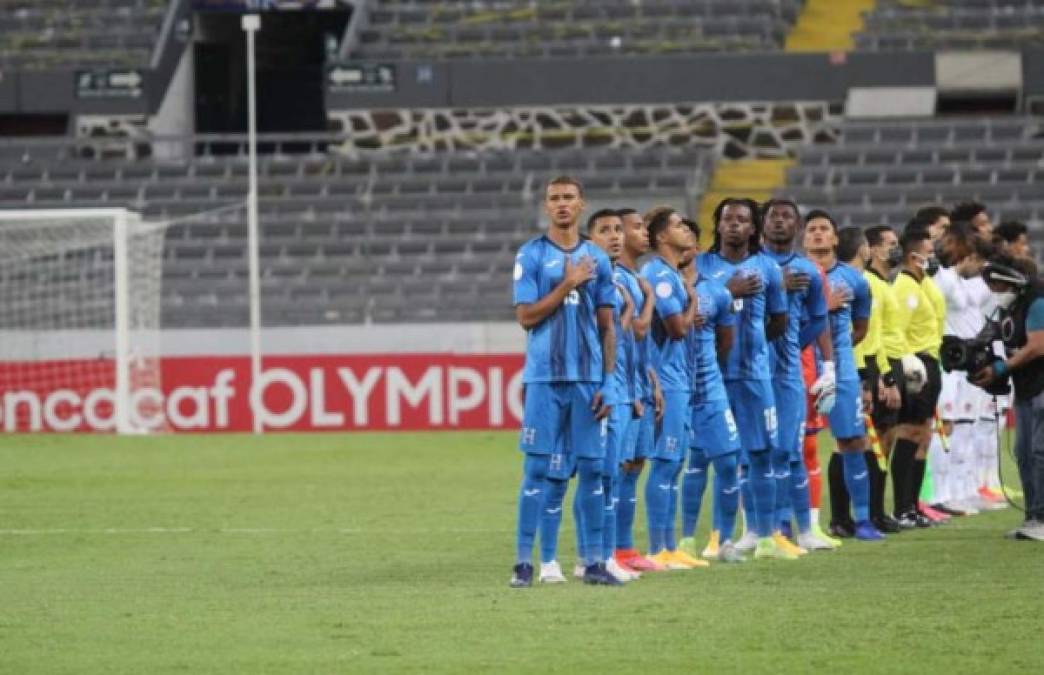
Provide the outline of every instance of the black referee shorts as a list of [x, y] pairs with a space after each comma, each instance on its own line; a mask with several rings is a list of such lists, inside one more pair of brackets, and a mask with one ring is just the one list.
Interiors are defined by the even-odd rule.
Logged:
[[[875, 428], [881, 433], [897, 424], [900, 410], [888, 408], [881, 399], [880, 380], [880, 373], [876, 360], [873, 355], [869, 355], [866, 362], [864, 386], [871, 391], [873, 404], [873, 408], [871, 417]], [[901, 371], [898, 361], [890, 360], [892, 371], [896, 375], [898, 386], [902, 388]]]
[[923, 389], [916, 395], [912, 396], [906, 393], [905, 387], [901, 387], [902, 397], [902, 402], [897, 421], [902, 424], [920, 424], [930, 419], [934, 416], [941, 391], [941, 370], [938, 360], [923, 352], [916, 355], [923, 362], [927, 375], [927, 380]]

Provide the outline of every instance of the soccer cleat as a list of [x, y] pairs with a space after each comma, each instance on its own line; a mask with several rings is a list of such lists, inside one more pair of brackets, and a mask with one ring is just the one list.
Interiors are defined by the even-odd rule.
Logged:
[[665, 549], [654, 555], [647, 557], [653, 562], [659, 565], [664, 569], [669, 570], [684, 570], [689, 568], [674, 559], [670, 552]]
[[573, 573], [573, 577], [579, 579], [583, 580], [586, 570], [586, 566], [582, 561], [578, 561], [574, 567]]
[[720, 545], [717, 556], [717, 560], [724, 563], [742, 563], [746, 562], [746, 558], [737, 550], [731, 541], [726, 541]]
[[993, 490], [986, 486], [981, 486], [977, 493], [984, 499], [998, 503], [1006, 503], [1006, 500], [1003, 494]]
[[905, 513], [903, 514], [895, 514], [895, 518], [899, 526], [902, 530], [915, 529], [918, 525], [914, 514], [910, 513]]
[[638, 578], [635, 574], [624, 568], [614, 559], [610, 558], [605, 563], [605, 568], [607, 572], [615, 578], [623, 583], [629, 582]]
[[784, 536], [781, 532], [777, 531], [772, 536], [772, 538], [778, 547], [791, 553], [799, 557], [802, 556], [807, 555], [808, 551], [800, 546], [796, 545]]
[[556, 559], [546, 563], [542, 563], [540, 567], [539, 578], [539, 583], [550, 584], [556, 584], [565, 583], [566, 579], [563, 574], [560, 566]]
[[628, 549], [617, 549], [614, 554], [614, 558], [621, 564], [637, 572], [648, 572], [666, 571], [663, 567], [658, 565], [639, 553], [635, 548]]
[[1030, 520], [1021, 527], [1016, 530], [1016, 538], [1020, 539], [1029, 540], [1040, 541], [1044, 542], [1044, 521], [1034, 520]]
[[701, 557], [708, 559], [719, 559], [720, 551], [720, 531], [716, 530], [712, 530], [709, 537], [708, 543], [701, 553]]
[[947, 522], [951, 519], [948, 515], [933, 509], [925, 502], [918, 502], [918, 512], [922, 515], [930, 520], [935, 524], [942, 524]]
[[930, 505], [932, 509], [950, 516], [956, 517], [960, 517], [968, 515], [965, 512], [958, 509], [952, 508], [945, 503], [939, 502]]
[[870, 520], [856, 522], [855, 533], [855, 538], [862, 541], [880, 541], [885, 539], [885, 536], [875, 528]]
[[584, 583], [590, 585], [620, 586], [624, 584], [607, 571], [606, 567], [604, 563], [594, 563], [585, 567], [583, 578]]
[[621, 569], [630, 575], [635, 580], [641, 578], [641, 572], [638, 571], [632, 568], [628, 565], [620, 562], [614, 557], [612, 557], [606, 561], [607, 567], [608, 567], [610, 560]]
[[698, 556], [697, 546], [694, 537], [683, 537], [678, 543], [678, 549], [692, 556]]
[[873, 517], [871, 521], [876, 529], [885, 534], [895, 534], [900, 532], [901, 528], [897, 520], [885, 514], [880, 516]]
[[817, 520], [813, 520], [810, 532], [817, 538], [830, 544], [835, 548], [839, 548], [843, 545], [841, 540], [830, 536], [822, 530], [821, 526]]
[[754, 554], [755, 560], [766, 559], [797, 560], [799, 555], [780, 548], [772, 537], [758, 538]]
[[854, 536], [854, 523], [848, 522], [831, 522], [828, 531], [834, 538], [841, 539], [850, 538]]
[[742, 552], [748, 552], [752, 551], [757, 547], [759, 539], [756, 533], [752, 530], [747, 530], [735, 544], [735, 547]]
[[529, 563], [517, 563], [513, 569], [513, 574], [509, 584], [513, 588], [527, 588], [532, 586], [533, 576], [533, 566]]
[[829, 542], [819, 538], [811, 531], [804, 533], [800, 533], [797, 540], [798, 546], [807, 551], [832, 551], [836, 548]]
[[672, 558], [673, 559], [681, 564], [685, 565], [688, 569], [701, 568], [706, 568], [710, 566], [708, 562], [691, 555], [679, 549], [669, 552]]

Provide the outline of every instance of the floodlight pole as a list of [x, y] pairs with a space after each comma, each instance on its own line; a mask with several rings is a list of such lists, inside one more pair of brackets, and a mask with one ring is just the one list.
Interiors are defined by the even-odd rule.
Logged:
[[255, 434], [263, 434], [263, 426], [256, 405], [260, 400], [260, 392], [254, 392], [253, 388], [261, 383], [260, 295], [258, 184], [257, 146], [255, 37], [261, 23], [259, 14], [245, 14], [242, 18], [242, 29], [246, 32], [247, 57], [248, 125], [249, 191], [247, 200], [248, 232], [248, 261], [251, 367], [251, 396], [252, 427]]

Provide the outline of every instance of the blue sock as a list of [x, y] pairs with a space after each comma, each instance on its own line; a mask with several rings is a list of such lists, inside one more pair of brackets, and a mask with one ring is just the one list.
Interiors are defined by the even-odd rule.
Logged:
[[547, 477], [550, 461], [550, 456], [527, 454], [523, 465], [523, 478], [519, 495], [516, 541], [517, 563], [532, 563], [533, 546], [539, 523], [546, 490]]
[[602, 544], [602, 560], [609, 560], [612, 556], [616, 547], [616, 506], [618, 499], [618, 479], [614, 476], [603, 475], [603, 490], [605, 494], [603, 517]]
[[722, 543], [732, 539], [739, 503], [740, 491], [737, 475], [737, 456], [733, 453], [714, 458], [715, 514], [716, 519], [715, 528], [719, 530]]
[[667, 549], [673, 551], [677, 549], [676, 534], [676, 524], [679, 496], [679, 490], [678, 479], [682, 470], [683, 463], [679, 460], [678, 462], [674, 462], [675, 468], [671, 478], [671, 489], [669, 497], [667, 520], [665, 525], [664, 544]]
[[575, 527], [576, 549], [578, 559], [585, 560], [587, 555], [587, 543], [585, 539], [584, 518], [581, 506], [581, 492], [578, 485], [577, 487], [572, 504], [572, 508]]
[[685, 469], [682, 484], [682, 537], [693, 537], [698, 522], [705, 490], [708, 479], [707, 472], [709, 462], [704, 453], [701, 449], [694, 448], [690, 450], [688, 465]]
[[649, 545], [649, 555], [655, 555], [665, 548], [665, 529], [669, 506], [669, 500], [671, 493], [671, 476], [675, 462], [654, 459], [646, 485], [646, 508], [648, 523]]
[[740, 474], [738, 480], [740, 488], [741, 501], [741, 505], [745, 518], [745, 531], [751, 531], [756, 533], [756, 522], [755, 518], [753, 489], [750, 480], [750, 475], [751, 469], [749, 463], [740, 467]]
[[803, 533], [810, 532], [811, 526], [809, 481], [806, 468], [803, 461], [799, 460], [790, 463], [790, 481], [789, 485], [790, 501], [794, 517], [797, 522], [798, 532]]
[[620, 478], [619, 487], [619, 499], [617, 506], [616, 538], [618, 549], [629, 549], [634, 548], [633, 533], [633, 525], [635, 516], [637, 500], [637, 486], [641, 469], [640, 465], [633, 471], [624, 470]]
[[844, 481], [850, 495], [854, 514], [856, 522], [861, 522], [869, 519], [869, 482], [865, 456], [862, 450], [846, 451], [842, 453]]
[[602, 468], [603, 464], [601, 459], [579, 458], [577, 464], [578, 484], [577, 488], [581, 518], [578, 526], [582, 527], [584, 552], [581, 554], [586, 565], [602, 562], [602, 535], [604, 504], [604, 492], [602, 486]]
[[562, 518], [562, 508], [569, 483], [565, 480], [555, 480], [547, 479], [547, 493], [541, 513], [540, 526], [540, 539], [541, 561], [546, 563], [557, 559], [558, 536]]
[[[775, 478], [772, 470], [771, 453], [762, 450], [749, 453], [751, 461], [750, 466], [750, 483], [753, 496], [753, 511], [755, 515], [754, 522], [758, 536], [763, 538], [771, 536], [774, 530], [773, 517], [775, 509]], [[748, 506], [748, 515], [750, 510]]]
[[778, 451], [772, 453], [771, 461], [773, 474], [775, 479], [775, 502], [772, 523], [773, 531], [781, 528], [783, 522], [790, 519], [790, 480], [791, 476], [790, 471], [789, 453]]

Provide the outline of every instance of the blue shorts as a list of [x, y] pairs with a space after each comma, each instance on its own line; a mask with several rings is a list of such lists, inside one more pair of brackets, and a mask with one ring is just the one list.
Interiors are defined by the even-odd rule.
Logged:
[[662, 460], [682, 461], [688, 445], [691, 414], [690, 404], [691, 394], [687, 392], [664, 392], [664, 413], [662, 419], [656, 427], [655, 446], [649, 457]]
[[578, 458], [604, 459], [606, 450], [607, 420], [597, 420], [591, 408], [591, 402], [599, 387], [596, 383], [581, 382], [577, 383], [531, 383], [526, 385], [523, 419], [519, 445], [519, 449], [529, 454], [540, 455], [571, 454]]
[[692, 409], [691, 436], [690, 447], [701, 450], [708, 459], [739, 451], [740, 447], [739, 431], [727, 400], [719, 400], [696, 404]]
[[744, 453], [775, 450], [778, 445], [778, 419], [770, 380], [737, 380], [725, 382], [731, 409], [739, 428], [741, 448], [741, 462], [743, 462]]
[[[614, 404], [608, 419], [606, 447], [606, 451], [603, 469], [603, 475], [618, 476], [620, 463], [628, 456], [627, 447], [629, 437], [634, 438], [630, 433], [630, 427], [637, 426], [638, 420], [633, 419], [633, 404], [626, 403]], [[633, 455], [633, 451], [629, 454]]]
[[837, 382], [836, 397], [835, 405], [829, 416], [829, 426], [833, 436], [839, 440], [865, 437], [866, 431], [862, 407], [862, 390], [861, 383], [857, 380], [843, 380]]
[[779, 450], [787, 452], [791, 462], [798, 461], [803, 461], [803, 447], [807, 409], [806, 402], [806, 392], [802, 383], [794, 382], [786, 382], [780, 383], [774, 380], [774, 390], [779, 426], [778, 434], [779, 438]]
[[633, 421], [629, 430], [635, 438], [634, 442], [628, 445], [632, 453], [630, 458], [624, 461], [640, 460], [652, 456], [654, 449], [656, 425], [655, 403], [651, 401], [643, 401], [644, 409], [642, 417]]

